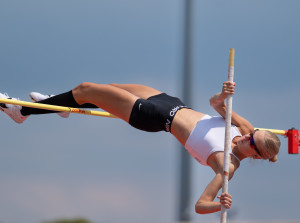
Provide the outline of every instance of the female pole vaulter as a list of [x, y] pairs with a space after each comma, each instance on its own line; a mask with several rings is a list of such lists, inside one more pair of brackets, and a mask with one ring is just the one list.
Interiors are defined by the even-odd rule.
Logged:
[[[54, 96], [43, 95], [38, 93], [30, 93], [31, 98], [38, 103], [79, 108], [101, 108], [125, 121], [134, 127], [141, 130], [151, 132], [164, 131], [172, 133], [176, 138], [200, 164], [211, 167], [215, 173], [214, 177], [208, 185], [200, 197], [195, 206], [196, 213], [205, 214], [220, 211], [223, 204], [228, 210], [232, 204], [232, 199], [231, 195], [223, 192], [220, 196], [216, 196], [222, 187], [222, 180], [224, 156], [224, 141], [226, 106], [224, 102], [228, 95], [233, 95], [235, 91], [235, 83], [227, 81], [223, 83], [222, 91], [216, 94], [210, 98], [210, 104], [220, 115], [220, 117], [213, 117], [194, 110], [187, 107], [180, 99], [173, 97], [147, 86], [132, 84], [98, 84], [85, 82], [80, 84], [72, 90], [65, 93]], [[231, 179], [244, 158], [262, 159], [276, 162], [280, 146], [280, 141], [276, 135], [268, 131], [263, 130], [254, 132], [254, 128], [249, 121], [232, 111], [231, 128], [231, 147], [229, 165], [229, 179]], [[1, 110], [11, 117], [16, 123], [21, 123], [31, 115], [36, 114], [43, 114], [57, 112], [53, 111], [2, 103], [0, 106]], [[5, 94], [0, 94], [0, 98], [10, 99], [9, 96]], [[68, 117], [68, 113], [57, 113], [64, 117]]]

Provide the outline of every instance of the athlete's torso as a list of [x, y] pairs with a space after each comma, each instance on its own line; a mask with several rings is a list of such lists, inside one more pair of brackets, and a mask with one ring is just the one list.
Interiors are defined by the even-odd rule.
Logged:
[[[191, 133], [186, 142], [185, 147], [190, 154], [202, 165], [208, 165], [207, 161], [208, 161], [209, 156], [217, 152], [224, 152], [225, 130], [225, 120], [221, 117], [212, 117], [206, 114], [197, 124]], [[231, 125], [230, 131], [231, 143], [235, 137], [240, 137], [241, 134], [236, 126]], [[230, 153], [234, 156], [232, 152], [230, 147]]]
[[172, 133], [183, 146], [184, 146], [190, 134], [197, 124], [199, 120], [201, 120], [205, 115], [205, 114], [195, 111], [191, 109], [180, 109], [176, 114], [173, 120], [172, 126], [171, 127], [171, 131]]
[[[202, 113], [195, 111], [191, 109], [180, 109], [182, 110], [178, 111], [173, 121], [172, 128], [172, 133], [178, 140], [183, 146], [185, 146], [188, 139], [191, 134], [196, 127], [199, 121], [205, 117], [206, 115]], [[235, 131], [233, 132], [238, 133], [233, 136], [233, 141], [235, 140], [234, 137], [238, 138], [240, 135], [239, 131], [235, 126]], [[224, 138], [225, 132], [221, 134], [223, 138], [218, 141], [222, 143], [223, 147], [222, 148], [224, 152]], [[220, 118], [219, 116], [220, 120], [224, 120], [221, 116]], [[204, 165], [207, 165], [207, 159], [205, 163]], [[217, 150], [216, 153], [218, 152]]]

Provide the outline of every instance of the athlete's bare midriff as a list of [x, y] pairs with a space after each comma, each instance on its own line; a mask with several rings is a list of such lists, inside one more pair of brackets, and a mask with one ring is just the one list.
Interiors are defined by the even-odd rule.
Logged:
[[205, 115], [205, 114], [195, 111], [191, 109], [184, 108], [177, 111], [177, 112], [173, 120], [171, 128], [171, 132], [183, 146], [184, 146], [190, 134], [200, 119], [201, 120]]

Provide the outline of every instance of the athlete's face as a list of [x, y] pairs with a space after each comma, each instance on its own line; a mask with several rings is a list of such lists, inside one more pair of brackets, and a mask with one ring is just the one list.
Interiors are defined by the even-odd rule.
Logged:
[[[249, 142], [250, 147], [254, 149], [259, 156], [262, 157], [261, 153], [257, 147], [257, 145], [256, 145], [254, 137], [255, 137], [255, 133], [259, 130], [255, 130], [254, 132], [249, 134], [250, 135]], [[257, 138], [256, 138], [257, 140], [259, 139]]]
[[263, 148], [263, 135], [264, 135], [263, 131], [256, 131], [256, 132], [242, 136], [238, 141], [237, 144], [242, 151], [248, 156], [250, 156], [254, 158], [255, 159], [262, 159], [262, 155], [261, 148]]

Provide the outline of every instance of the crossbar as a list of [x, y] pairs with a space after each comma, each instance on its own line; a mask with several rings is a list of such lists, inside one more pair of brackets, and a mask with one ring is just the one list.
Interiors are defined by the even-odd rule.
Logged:
[[55, 105], [51, 105], [39, 103], [35, 103], [24, 101], [9, 99], [0, 98], [0, 103], [11, 104], [18, 105], [26, 107], [30, 107], [35, 108], [49, 110], [61, 112], [65, 112], [81, 114], [88, 115], [105, 117], [112, 118], [119, 118], [107, 112], [91, 110], [81, 109], [69, 107], [59, 106]]
[[272, 132], [277, 135], [280, 135], [287, 136], [288, 130], [283, 130], [273, 129], [259, 128], [253, 128], [255, 129], [264, 130]]

